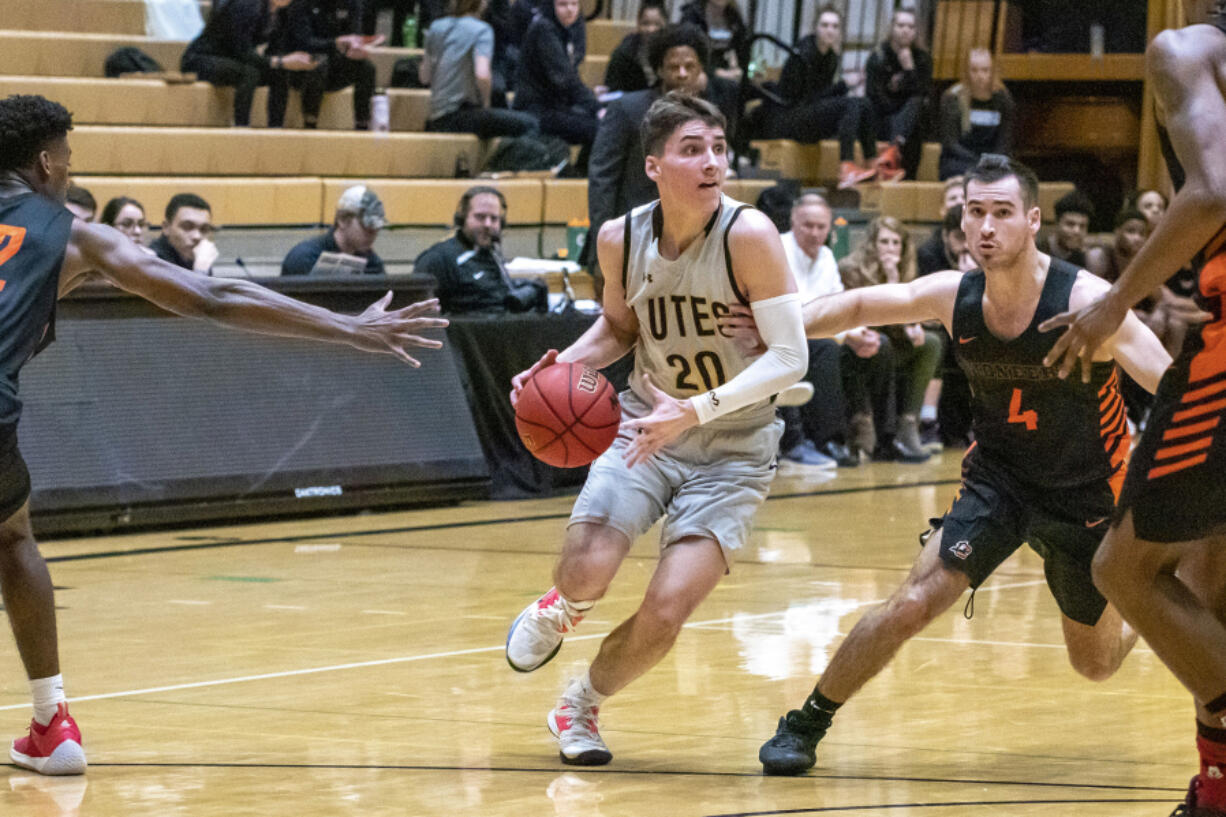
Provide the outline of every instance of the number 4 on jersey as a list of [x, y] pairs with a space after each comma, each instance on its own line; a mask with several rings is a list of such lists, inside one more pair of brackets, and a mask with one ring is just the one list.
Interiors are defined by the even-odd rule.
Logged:
[[1033, 431], [1037, 430], [1037, 412], [1033, 410], [1022, 411], [1022, 390], [1016, 387], [1013, 391], [1009, 410], [1008, 423], [1023, 423], [1028, 431]]

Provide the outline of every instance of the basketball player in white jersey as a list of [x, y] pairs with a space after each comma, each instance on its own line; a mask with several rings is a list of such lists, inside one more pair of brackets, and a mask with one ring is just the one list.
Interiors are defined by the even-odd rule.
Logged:
[[[777, 230], [764, 215], [721, 194], [728, 165], [724, 118], [713, 105], [675, 91], [654, 103], [641, 126], [648, 175], [657, 185], [661, 198], [603, 225], [598, 236], [599, 261], [606, 275], [603, 316], [577, 341], [560, 354], [551, 350], [533, 367], [513, 379], [512, 403], [533, 373], [557, 361], [604, 368], [633, 349], [637, 357], [629, 389], [621, 395], [624, 422], [616, 442], [594, 464], [574, 508], [554, 575], [555, 587], [521, 613], [509, 630], [506, 654], [511, 667], [524, 673], [540, 668], [558, 652], [562, 640], [606, 590], [633, 542], [665, 514], [660, 559], [638, 611], [606, 637], [588, 671], [570, 683], [546, 721], [559, 742], [563, 763], [601, 766], [613, 757], [598, 733], [597, 716], [600, 703], [655, 665], [669, 651], [685, 621], [729, 569], [752, 529], [752, 520], [771, 484], [781, 427], [769, 398], [804, 375], [808, 358], [799, 300]], [[719, 324], [735, 303], [752, 308], [768, 351], [751, 358]]]

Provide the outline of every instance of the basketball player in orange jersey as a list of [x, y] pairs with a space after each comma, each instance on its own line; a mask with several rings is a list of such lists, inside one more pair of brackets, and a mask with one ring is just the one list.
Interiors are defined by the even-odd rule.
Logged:
[[1226, 421], [1226, 309], [1226, 142], [1226, 3], [1185, 3], [1191, 27], [1161, 33], [1150, 46], [1147, 60], [1159, 114], [1164, 155], [1177, 191], [1165, 216], [1121, 278], [1095, 303], [1048, 321], [1048, 327], [1070, 326], [1049, 355], [1065, 377], [1095, 354], [1136, 303], [1152, 293], [1191, 260], [1199, 272], [1199, 298], [1206, 322], [1190, 329], [1182, 350], [1161, 383], [1138, 450], [1134, 453], [1115, 519], [1095, 562], [1095, 582], [1194, 696], [1201, 767], [1176, 815], [1226, 817]]
[[804, 705], [780, 718], [777, 733], [760, 748], [759, 757], [767, 774], [798, 775], [814, 765], [816, 745], [831, 726], [835, 711], [883, 669], [903, 644], [956, 602], [968, 587], [975, 589], [1024, 542], [1043, 556], [1046, 581], [1059, 607], [1068, 657], [1075, 671], [1095, 681], [1112, 676], [1137, 638], [1092, 584], [1091, 562], [1109, 523], [1130, 443], [1116, 362], [1151, 393], [1171, 360], [1156, 337], [1136, 316], [1129, 316], [1095, 359], [1090, 383], [1064, 381], [1043, 362], [1057, 336], [1039, 331], [1042, 320], [1091, 301], [1107, 289], [1108, 283], [1073, 265], [1039, 252], [1034, 240], [1041, 223], [1036, 178], [1029, 169], [1002, 156], [986, 155], [966, 174], [963, 228], [980, 270], [938, 272], [910, 283], [873, 286], [813, 300], [804, 306], [808, 335], [825, 338], [851, 327], [941, 321], [955, 343], [954, 352], [971, 385], [974, 444], [964, 457], [961, 490], [944, 517], [935, 520], [909, 576], [884, 604], [865, 613], [842, 642]]
[[[614, 445], [595, 461], [572, 513], [551, 590], [524, 610], [509, 629], [506, 652], [511, 667], [524, 673], [540, 668], [558, 652], [563, 638], [605, 592], [633, 542], [665, 514], [660, 559], [639, 609], [605, 638], [589, 670], [571, 682], [547, 718], [565, 764], [607, 764], [613, 757], [599, 735], [597, 717], [601, 702], [653, 667], [669, 651], [685, 621], [727, 572], [751, 530], [753, 517], [772, 483], [781, 425], [769, 398], [804, 375], [808, 360], [799, 300], [778, 232], [764, 215], [722, 194], [728, 159], [723, 115], [705, 100], [673, 91], [653, 104], [641, 125], [647, 175], [657, 184], [660, 198], [602, 226], [598, 235], [599, 260], [606, 277], [603, 315], [579, 340], [560, 353], [552, 351], [513, 381], [512, 403], [528, 378], [558, 360], [603, 368], [633, 349], [637, 358], [629, 389], [621, 395], [624, 423]], [[757, 317], [767, 348], [761, 356], [749, 357], [739, 338], [719, 328], [734, 303], [746, 306]]]
[[29, 511], [30, 476], [17, 445], [17, 423], [22, 408], [18, 395], [18, 370], [53, 339], [56, 298], [91, 280], [106, 280], [173, 313], [258, 333], [335, 342], [370, 352], [390, 354], [416, 367], [405, 346], [439, 348], [442, 343], [419, 336], [424, 329], [446, 326], [446, 320], [423, 316], [437, 309], [437, 301], [426, 301], [387, 313], [391, 293], [358, 316], [341, 315], [284, 297], [253, 282], [189, 274], [146, 253], [115, 228], [76, 220], [64, 206], [69, 180], [71, 115], [61, 105], [38, 96], [12, 96], [0, 102], [0, 574], [0, 590], [32, 691], [35, 714], [27, 736], [14, 741], [9, 754], [15, 764], [45, 774], [81, 774], [87, 765], [80, 732], [68, 711], [59, 664], [53, 586], [32, 532]]

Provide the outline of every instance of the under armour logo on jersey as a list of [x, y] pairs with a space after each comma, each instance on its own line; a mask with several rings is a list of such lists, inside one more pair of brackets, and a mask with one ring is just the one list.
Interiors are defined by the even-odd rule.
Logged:
[[652, 275], [647, 273], [646, 278], [647, 283], [653, 283], [654, 280]]
[[966, 540], [958, 541], [953, 547], [950, 548], [950, 553], [960, 559], [965, 560], [971, 555], [973, 549]]

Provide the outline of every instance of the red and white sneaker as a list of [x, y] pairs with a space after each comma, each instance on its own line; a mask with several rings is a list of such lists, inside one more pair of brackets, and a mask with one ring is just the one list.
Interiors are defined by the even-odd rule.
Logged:
[[46, 775], [76, 775], [85, 773], [87, 764], [80, 730], [69, 714], [67, 704], [59, 703], [55, 717], [46, 727], [32, 720], [28, 736], [14, 740], [10, 750], [10, 758], [15, 765]]
[[510, 667], [519, 672], [532, 672], [550, 661], [560, 649], [564, 635], [572, 630], [582, 619], [589, 608], [579, 609], [567, 602], [554, 587], [545, 595], [533, 602], [515, 619], [509, 630], [506, 643], [506, 657]]
[[560, 760], [567, 765], [595, 766], [608, 764], [612, 758], [612, 754], [599, 735], [598, 726], [599, 706], [588, 706], [563, 698], [547, 717], [547, 725], [553, 735], [558, 739]]

